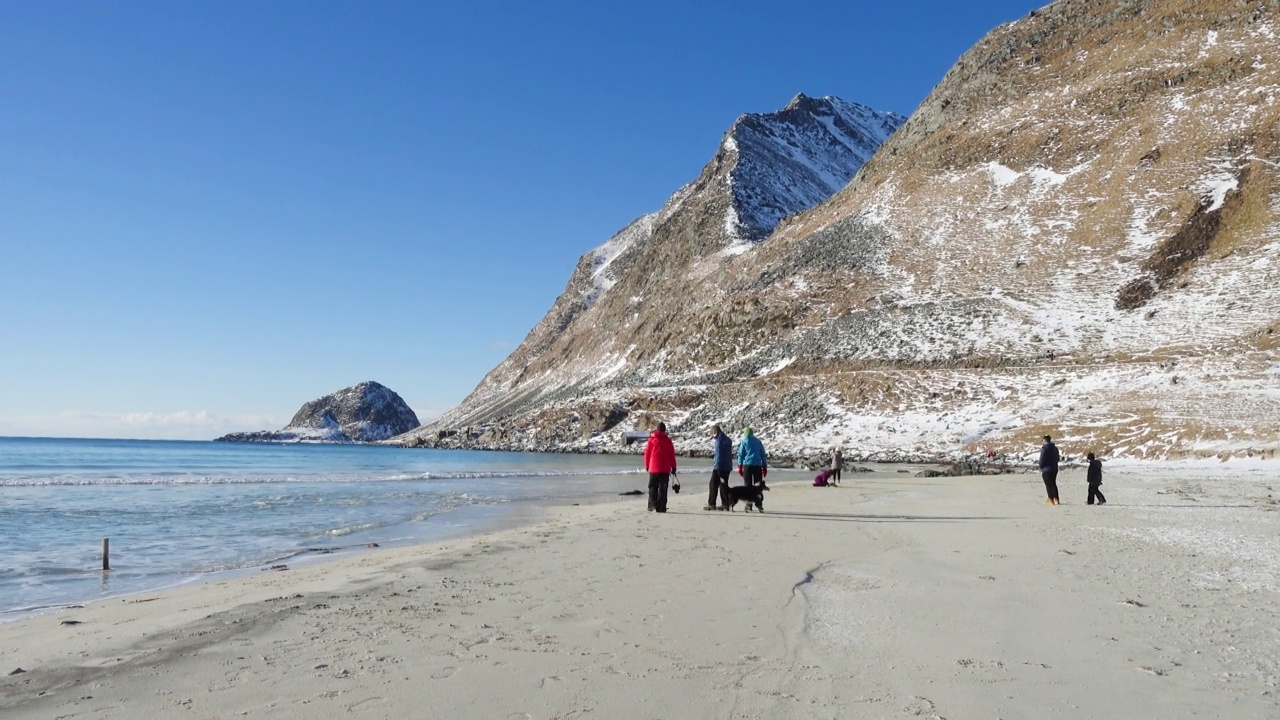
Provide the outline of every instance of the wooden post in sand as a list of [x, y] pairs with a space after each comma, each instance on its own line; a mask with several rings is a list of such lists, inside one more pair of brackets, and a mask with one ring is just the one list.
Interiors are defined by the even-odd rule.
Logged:
[[107, 572], [110, 568], [109, 557], [109, 538], [104, 538], [102, 544], [102, 570]]

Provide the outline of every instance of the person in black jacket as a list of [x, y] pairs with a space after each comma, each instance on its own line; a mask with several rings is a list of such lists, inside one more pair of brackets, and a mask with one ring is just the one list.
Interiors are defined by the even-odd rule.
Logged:
[[1050, 436], [1046, 434], [1039, 458], [1038, 466], [1042, 474], [1048, 497], [1046, 504], [1060, 505], [1058, 490], [1056, 481], [1060, 457], [1058, 449], [1053, 443]]
[[1095, 497], [1098, 505], [1102, 505], [1106, 504], [1106, 500], [1100, 489], [1102, 482], [1102, 473], [1101, 460], [1095, 458], [1095, 454], [1091, 452], [1086, 455], [1089, 462], [1087, 471], [1088, 493], [1087, 504], [1095, 504]]

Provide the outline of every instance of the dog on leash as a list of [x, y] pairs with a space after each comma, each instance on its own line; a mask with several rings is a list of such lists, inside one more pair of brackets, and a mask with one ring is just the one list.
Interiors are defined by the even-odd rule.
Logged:
[[766, 484], [762, 483], [754, 486], [728, 486], [729, 499], [728, 508], [732, 512], [739, 502], [745, 503], [745, 511], [750, 512], [753, 505], [758, 512], [763, 512], [763, 493], [769, 490]]

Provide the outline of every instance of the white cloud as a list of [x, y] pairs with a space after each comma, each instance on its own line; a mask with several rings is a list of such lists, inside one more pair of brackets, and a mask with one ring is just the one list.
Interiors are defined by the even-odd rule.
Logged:
[[144, 439], [176, 439], [207, 440], [230, 432], [275, 429], [283, 426], [288, 421], [263, 415], [243, 415], [223, 416], [201, 411], [107, 413], [80, 411], [69, 411], [46, 416], [0, 417], [0, 434], [26, 436]]

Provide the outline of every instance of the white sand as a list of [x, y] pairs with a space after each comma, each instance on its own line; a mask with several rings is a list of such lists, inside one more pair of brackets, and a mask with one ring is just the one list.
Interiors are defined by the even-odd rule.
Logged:
[[643, 499], [556, 510], [545, 523], [436, 546], [382, 551], [328, 563], [112, 601], [0, 625], [0, 717], [5, 718], [787, 718], [1280, 718], [1275, 685], [1280, 674], [1280, 516], [1272, 490], [1280, 470], [1246, 474], [1186, 468], [1108, 473], [1106, 507], [1085, 507], [1082, 471], [1061, 476], [1065, 506], [1044, 507], [1038, 478], [1032, 475], [926, 480], [895, 473], [848, 477], [842, 489], [775, 484], [763, 514], [701, 512], [706, 493], [691, 475], [666, 516], [645, 513]]

